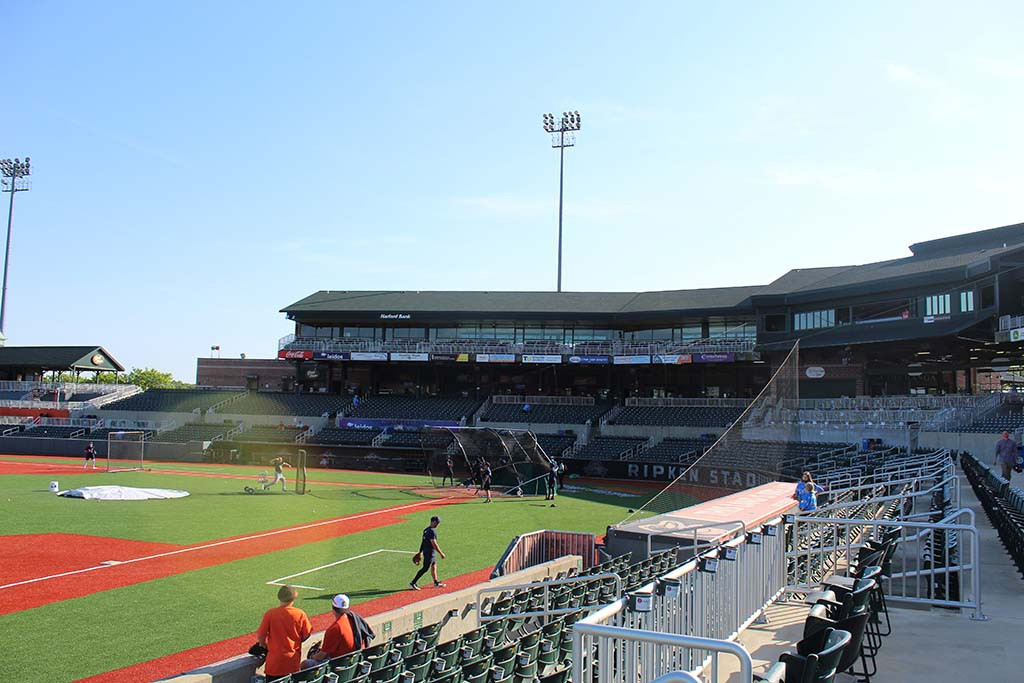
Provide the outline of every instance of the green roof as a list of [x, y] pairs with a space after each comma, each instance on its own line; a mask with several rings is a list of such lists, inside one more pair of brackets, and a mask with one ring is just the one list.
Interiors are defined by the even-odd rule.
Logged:
[[17, 368], [31, 368], [49, 370], [123, 371], [125, 368], [100, 346], [26, 346], [16, 347], [6, 346], [0, 348], [0, 367]]

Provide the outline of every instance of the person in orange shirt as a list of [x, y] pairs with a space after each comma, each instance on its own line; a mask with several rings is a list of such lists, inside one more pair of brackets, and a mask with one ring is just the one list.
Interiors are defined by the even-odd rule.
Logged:
[[360, 649], [360, 642], [354, 626], [354, 620], [350, 611], [350, 598], [344, 594], [338, 594], [333, 598], [332, 605], [335, 621], [325, 631], [320, 649], [303, 662], [303, 668], [313, 667], [324, 661], [345, 655]]
[[280, 606], [269, 610], [265, 613], [257, 632], [259, 644], [267, 648], [265, 667], [265, 674], [268, 681], [298, 672], [301, 665], [301, 644], [311, 635], [312, 625], [304, 611], [293, 606], [298, 592], [293, 586], [284, 585], [278, 591]]

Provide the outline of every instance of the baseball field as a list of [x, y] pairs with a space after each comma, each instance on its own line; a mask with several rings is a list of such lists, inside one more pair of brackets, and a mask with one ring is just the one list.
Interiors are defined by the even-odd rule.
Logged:
[[[0, 456], [0, 517], [3, 521], [3, 560], [0, 564], [0, 633], [5, 635], [0, 660], [4, 680], [111, 682], [153, 680], [246, 651], [263, 612], [274, 604], [278, 584], [300, 585], [298, 605], [314, 618], [314, 627], [324, 628], [333, 594], [345, 591], [366, 614], [407, 605], [437, 590], [454, 591], [484, 581], [514, 535], [542, 528], [601, 533], [647, 499], [653, 492], [604, 482], [573, 481], [552, 506], [541, 497], [498, 498], [490, 505], [462, 491], [439, 489], [425, 476], [309, 468], [306, 495], [257, 487], [259, 467], [151, 462], [147, 471], [115, 472], [82, 469], [81, 459]], [[442, 516], [437, 539], [448, 557], [438, 568], [447, 588], [412, 591], [407, 586], [415, 570], [409, 558], [432, 514]], [[61, 498], [49, 490], [53, 480], [63, 489], [105, 484], [186, 490], [188, 497], [167, 500], [105, 501]]]

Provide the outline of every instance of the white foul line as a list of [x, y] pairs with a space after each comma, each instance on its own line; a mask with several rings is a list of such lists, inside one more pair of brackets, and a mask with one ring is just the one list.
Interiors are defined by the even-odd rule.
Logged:
[[[330, 563], [270, 581], [265, 582], [268, 585], [276, 585], [280, 586], [285, 584], [279, 583], [288, 579], [297, 577], [345, 563], [350, 561], [367, 557], [379, 553], [389, 552], [392, 553], [415, 554], [414, 551], [397, 550], [389, 549], [379, 549]], [[314, 590], [324, 590], [326, 589], [296, 584], [290, 584], [296, 587]]]
[[74, 575], [122, 565], [166, 557], [256, 539], [278, 535], [361, 518], [431, 504], [443, 499], [435, 499], [348, 516], [321, 521], [299, 526], [214, 542], [198, 546], [192, 546], [180, 549], [121, 561], [120, 565], [101, 565], [25, 580], [4, 585], [0, 585], [1, 590], [62, 577]]

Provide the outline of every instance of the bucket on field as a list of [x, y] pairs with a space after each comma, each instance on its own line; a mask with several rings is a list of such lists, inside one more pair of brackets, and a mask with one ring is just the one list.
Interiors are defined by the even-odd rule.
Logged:
[[59, 486], [57, 481], [51, 481], [49, 484], [49, 490], [56, 493], [59, 489]]

